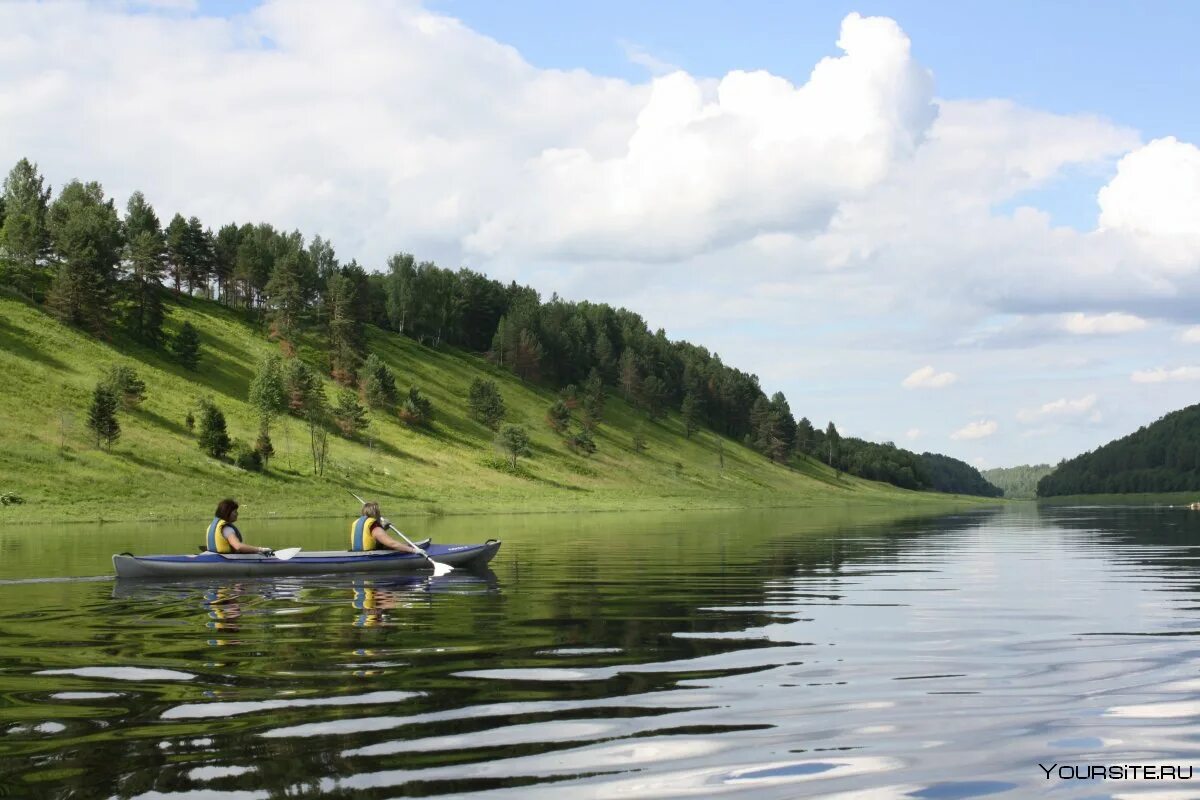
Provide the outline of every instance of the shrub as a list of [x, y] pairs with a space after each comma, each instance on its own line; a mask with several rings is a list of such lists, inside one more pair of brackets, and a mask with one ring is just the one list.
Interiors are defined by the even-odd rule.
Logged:
[[495, 444], [510, 460], [511, 467], [515, 470], [517, 466], [517, 456], [531, 456], [530, 440], [527, 432], [523, 426], [508, 424], [500, 429], [495, 438]]
[[185, 322], [178, 333], [171, 341], [171, 351], [179, 362], [188, 369], [193, 371], [197, 368], [201, 355], [200, 337], [196, 329], [189, 322]]
[[546, 415], [546, 420], [548, 424], [556, 433], [561, 434], [568, 428], [571, 420], [571, 412], [566, 403], [561, 399], [555, 401], [549, 408]]
[[136, 372], [132, 367], [125, 365], [112, 365], [102, 381], [113, 391], [120, 401], [123, 408], [128, 409], [136, 408], [145, 398], [145, 383], [139, 379]]
[[120, 436], [120, 428], [116, 415], [119, 401], [117, 395], [109, 385], [102, 381], [95, 386], [91, 404], [88, 411], [87, 420], [87, 427], [96, 435], [96, 444], [98, 448], [103, 444], [106, 448], [111, 446]]
[[596, 446], [588, 428], [584, 427], [568, 438], [568, 445], [573, 451], [589, 455], [596, 452]]
[[495, 430], [503, 418], [506, 410], [504, 402], [494, 381], [475, 378], [468, 389], [468, 405], [474, 418], [488, 427]]
[[222, 459], [228, 454], [231, 446], [231, 440], [227, 433], [226, 422], [224, 415], [209, 398], [199, 400], [200, 412], [199, 443], [200, 449], [213, 458]]
[[263, 458], [257, 449], [253, 449], [240, 442], [233, 444], [233, 463], [238, 467], [246, 471], [253, 472], [262, 472], [264, 468]]
[[415, 387], [411, 387], [399, 413], [400, 418], [407, 424], [411, 426], [426, 425], [432, 420], [433, 410], [431, 401], [421, 395], [419, 389]]

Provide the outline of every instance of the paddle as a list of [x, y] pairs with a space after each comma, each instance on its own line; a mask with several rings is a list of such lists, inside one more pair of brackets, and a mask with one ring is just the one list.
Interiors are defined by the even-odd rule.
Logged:
[[[447, 564], [435, 561], [430, 557], [426, 551], [421, 548], [416, 546], [405, 534], [395, 527], [389, 522], [386, 528], [396, 533], [411, 547], [428, 561], [433, 568], [435, 577], [439, 577], [449, 573], [453, 570], [452, 566]], [[367, 502], [354, 493], [350, 492], [363, 506]]]
[[274, 558], [281, 561], [287, 561], [302, 551], [302, 547], [292, 547], [281, 550], [274, 551]]

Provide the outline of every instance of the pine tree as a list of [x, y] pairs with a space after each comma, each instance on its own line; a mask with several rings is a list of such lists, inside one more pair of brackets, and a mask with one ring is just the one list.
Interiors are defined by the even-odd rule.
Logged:
[[166, 313], [163, 305], [161, 280], [163, 269], [163, 253], [161, 239], [150, 232], [142, 232], [129, 242], [127, 250], [129, 269], [125, 323], [131, 335], [155, 347], [162, 338], [162, 328]]
[[268, 316], [271, 337], [279, 340], [286, 354], [292, 353], [302, 311], [304, 306], [300, 272], [300, 261], [297, 253], [287, 253], [276, 262], [269, 281], [266, 286]]
[[122, 407], [128, 410], [138, 407], [145, 398], [145, 384], [138, 376], [135, 370], [127, 365], [115, 365], [111, 366], [102, 381], [113, 393], [118, 399]]
[[362, 390], [364, 398], [370, 408], [377, 409], [391, 410], [396, 404], [399, 396], [396, 388], [394, 375], [391, 370], [378, 356], [370, 354], [364, 364], [362, 372]]
[[399, 414], [402, 420], [411, 426], [426, 425], [432, 420], [433, 410], [431, 401], [422, 395], [417, 387], [411, 387]]
[[347, 386], [355, 384], [357, 370], [362, 359], [364, 333], [355, 307], [360, 303], [354, 281], [347, 275], [339, 271], [329, 276], [327, 290], [327, 304], [329, 312], [329, 351], [331, 374], [336, 381]]
[[2, 201], [4, 210], [3, 220], [0, 224], [0, 281], [29, 296], [38, 296], [45, 286], [45, 275], [43, 265], [49, 243], [47, 221], [50, 187], [45, 185], [36, 165], [23, 158], [13, 168], [4, 181]]
[[182, 290], [182, 284], [188, 271], [192, 257], [191, 250], [191, 237], [187, 220], [181, 214], [176, 213], [169, 224], [165, 232], [165, 246], [175, 293], [180, 294]]
[[357, 394], [353, 391], [348, 389], [343, 389], [338, 395], [338, 401], [332, 412], [333, 419], [345, 437], [351, 438], [366, 428], [369, 423], [366, 409], [359, 403]]
[[107, 383], [101, 381], [96, 386], [93, 393], [92, 401], [87, 414], [87, 427], [96, 435], [96, 446], [100, 447], [102, 443], [107, 449], [120, 437], [120, 428], [116, 415], [119, 402], [117, 395]]
[[224, 459], [231, 447], [232, 443], [227, 432], [225, 417], [212, 400], [207, 398], [199, 401], [200, 410], [199, 431], [199, 448], [213, 458]]
[[107, 335], [117, 287], [116, 272], [123, 244], [120, 221], [111, 200], [105, 200], [101, 184], [73, 181], [65, 186], [48, 211], [47, 224], [53, 248], [58, 258], [58, 268], [46, 302], [57, 316], [65, 322], [85, 328], [97, 335]]
[[546, 420], [549, 425], [556, 433], [561, 434], [569, 427], [571, 420], [571, 411], [561, 399], [555, 401], [549, 408], [546, 415]]
[[193, 371], [197, 369], [201, 356], [201, 345], [198, 331], [188, 322], [184, 322], [179, 332], [173, 339], [171, 345], [171, 350], [177, 360], [186, 368]]
[[506, 410], [504, 402], [494, 381], [475, 378], [470, 385], [468, 392], [468, 405], [473, 417], [478, 421], [495, 430], [504, 416]]

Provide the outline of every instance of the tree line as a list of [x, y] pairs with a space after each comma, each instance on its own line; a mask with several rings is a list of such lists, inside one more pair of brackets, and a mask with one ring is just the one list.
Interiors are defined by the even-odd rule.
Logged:
[[[934, 473], [917, 454], [893, 446], [839, 437], [832, 422], [822, 431], [803, 418], [797, 422], [782, 392], [767, 397], [756, 376], [724, 363], [718, 354], [685, 341], [670, 341], [662, 328], [652, 331], [640, 314], [605, 304], [565, 301], [554, 294], [545, 302], [534, 289], [511, 282], [507, 285], [469, 269], [449, 270], [402, 252], [389, 257], [382, 272], [369, 272], [353, 260], [342, 264], [329, 240], [276, 229], [271, 224], [229, 223], [214, 231], [195, 217], [176, 213], [166, 225], [140, 191], [129, 196], [122, 215], [97, 182], [70, 181], [55, 198], [34, 164], [23, 158], [8, 172], [0, 202], [0, 283], [45, 307], [63, 321], [105, 338], [121, 333], [152, 347], [165, 347], [194, 369], [199, 352], [194, 330], [164, 335], [168, 296], [203, 296], [257, 318], [287, 358], [293, 355], [301, 332], [323, 336], [328, 374], [341, 385], [362, 390], [378, 370], [368, 364], [365, 328], [370, 323], [434, 347], [449, 345], [480, 353], [524, 380], [562, 390], [568, 396], [595, 396], [595, 386], [609, 386], [653, 421], [678, 411], [688, 437], [704, 427], [741, 441], [782, 465], [807, 456], [849, 473], [914, 489], [938, 488]], [[594, 447], [585, 413], [578, 429], [562, 429], [570, 446], [585, 452]], [[418, 397], [405, 405], [416, 418], [422, 414]]]
[[1166, 415], [1150, 425], [1141, 427], [1135, 432], [1096, 449], [1059, 463], [1053, 471], [1038, 481], [1036, 494], [1041, 497], [1083, 494], [1122, 493], [1153, 493], [1200, 490], [1200, 405], [1193, 405]]

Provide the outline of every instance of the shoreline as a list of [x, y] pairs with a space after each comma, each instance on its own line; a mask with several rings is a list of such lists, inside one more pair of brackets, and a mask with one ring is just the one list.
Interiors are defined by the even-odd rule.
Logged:
[[[611, 506], [593, 506], [574, 508], [538, 507], [532, 508], [515, 508], [510, 504], [494, 508], [457, 508], [450, 510], [397, 509], [391, 516], [398, 519], [451, 517], [573, 514], [721, 511], [768, 509], [825, 509], [847, 507], [887, 508], [892, 507], [927, 507], [931, 509], [970, 507], [1000, 506], [1013, 502], [1000, 498], [985, 498], [966, 495], [932, 494], [913, 492], [910, 496], [878, 497], [830, 498], [827, 502], [813, 502], [811, 497], [798, 502], [718, 502], [711, 504], [690, 502], [690, 498], [682, 498], [676, 503], [629, 504], [618, 501]], [[40, 526], [112, 525], [193, 522], [208, 515], [187, 512], [174, 515], [140, 515], [136, 512], [128, 516], [72, 517], [57, 519], [4, 519], [4, 511], [0, 509], [0, 529]], [[347, 518], [347, 511], [316, 510], [311, 512], [256, 514], [252, 512], [239, 515], [242, 520], [256, 522]]]

